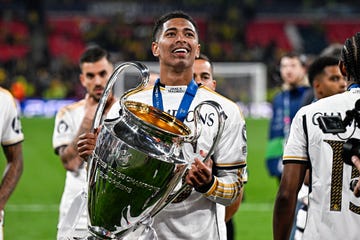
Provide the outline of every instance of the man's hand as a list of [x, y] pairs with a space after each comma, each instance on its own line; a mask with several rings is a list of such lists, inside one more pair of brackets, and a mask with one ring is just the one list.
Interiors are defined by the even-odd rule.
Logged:
[[[211, 186], [213, 179], [212, 170], [213, 162], [210, 158], [204, 162], [200, 160], [197, 158], [195, 158], [194, 162], [193, 162], [189, 171], [186, 177], [186, 183], [192, 186], [197, 190], [201, 192], [207, 191], [210, 186]], [[200, 151], [201, 156], [205, 157], [207, 155], [202, 151]]]
[[[358, 170], [360, 174], [360, 159], [356, 156], [352, 156], [352, 158], [351, 159], [356, 168], [358, 169]], [[356, 197], [360, 197], [360, 181], [358, 181], [355, 187], [353, 192]]]
[[80, 135], [79, 138], [77, 145], [77, 148], [79, 156], [85, 161], [87, 161], [88, 156], [90, 156], [95, 148], [96, 141], [97, 137], [97, 132], [95, 131], [94, 133], [92, 132], [85, 133]]

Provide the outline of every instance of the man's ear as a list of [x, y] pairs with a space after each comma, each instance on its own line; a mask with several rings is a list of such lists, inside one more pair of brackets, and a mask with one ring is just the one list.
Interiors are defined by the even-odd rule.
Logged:
[[339, 67], [342, 75], [345, 77], [347, 76], [347, 71], [345, 66], [343, 62], [344, 61], [340, 61], [339, 63]]
[[202, 45], [198, 44], [195, 55], [197, 59], [198, 57], [199, 59], [200, 54], [200, 50], [201, 46]]
[[315, 79], [314, 80], [312, 84], [312, 87], [315, 89], [317, 89], [320, 85], [321, 84], [319, 80]]
[[85, 87], [85, 78], [83, 74], [81, 74], [83, 73], [79, 74], [79, 78], [82, 85], [83, 86]]
[[156, 42], [152, 42], [152, 52], [155, 57], [158, 57], [159, 56], [159, 52], [158, 43]]

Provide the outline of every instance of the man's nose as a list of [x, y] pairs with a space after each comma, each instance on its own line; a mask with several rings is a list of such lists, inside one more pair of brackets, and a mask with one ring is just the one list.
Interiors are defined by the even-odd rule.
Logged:
[[201, 83], [201, 77], [197, 75], [194, 75], [194, 79], [196, 83]]
[[182, 42], [186, 41], [185, 35], [182, 33], [178, 33], [176, 39], [177, 41], [181, 41]]
[[97, 85], [101, 85], [103, 80], [103, 78], [101, 76], [97, 75], [95, 77], [95, 84]]

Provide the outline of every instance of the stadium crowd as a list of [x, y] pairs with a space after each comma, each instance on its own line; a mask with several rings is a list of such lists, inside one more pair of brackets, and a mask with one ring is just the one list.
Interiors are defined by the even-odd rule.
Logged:
[[[142, 61], [155, 61], [148, 48], [153, 19], [163, 11], [179, 8], [192, 12], [199, 24], [203, 52], [212, 58], [214, 62], [264, 62], [268, 68], [268, 87], [273, 88], [281, 85], [277, 68], [279, 58], [287, 50], [300, 50], [309, 55], [318, 53], [327, 45], [334, 42], [341, 42], [360, 25], [355, 21], [342, 21], [343, 27], [337, 29], [337, 36], [332, 31], [337, 25], [329, 20], [329, 16], [321, 12], [326, 21], [314, 21], [310, 16], [308, 22], [300, 17], [295, 19], [283, 14], [297, 8], [298, 14], [311, 11], [319, 15], [318, 9], [327, 9], [330, 14], [337, 9], [336, 15], [342, 17], [346, 12], [348, 18], [356, 8], [354, 2], [350, 11], [346, 0], [341, 2], [333, 1], [311, 1], [301, 1], [296, 8], [285, 1], [259, 1], [253, 0], [236, 3], [216, 0], [204, 1], [183, 0], [175, 4], [167, 0], [160, 0], [150, 3], [137, 3], [133, 1], [101, 1], [46, 1], [8, 1], [2, 0], [0, 9], [1, 13], [0, 24], [0, 85], [11, 90], [15, 97], [21, 101], [26, 98], [39, 97], [47, 99], [60, 98], [72, 98], [77, 99], [85, 93], [77, 80], [79, 68], [76, 60], [88, 44], [99, 44], [111, 52], [114, 62], [135, 60]], [[268, 15], [274, 11], [277, 17]]]

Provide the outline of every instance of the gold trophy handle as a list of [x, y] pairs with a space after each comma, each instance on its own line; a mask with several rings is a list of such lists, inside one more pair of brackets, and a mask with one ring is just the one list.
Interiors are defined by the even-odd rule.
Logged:
[[140, 91], [145, 88], [149, 81], [149, 70], [147, 66], [139, 62], [125, 62], [121, 64], [120, 64], [116, 67], [115, 68], [106, 85], [105, 88], [104, 92], [100, 100], [96, 110], [95, 117], [93, 121], [92, 129], [95, 129], [99, 127], [105, 106], [108, 98], [112, 90], [113, 86], [118, 79], [119, 74], [126, 68], [130, 66], [132, 66], [138, 69], [141, 75], [141, 82], [134, 88], [127, 91], [121, 96], [120, 101], [121, 107], [123, 107], [123, 104], [127, 97], [135, 93]]

